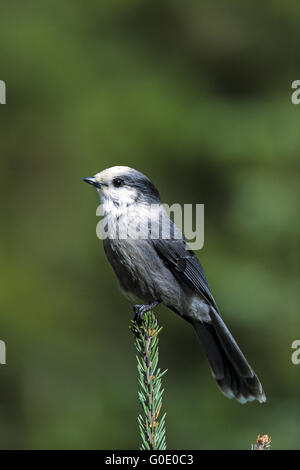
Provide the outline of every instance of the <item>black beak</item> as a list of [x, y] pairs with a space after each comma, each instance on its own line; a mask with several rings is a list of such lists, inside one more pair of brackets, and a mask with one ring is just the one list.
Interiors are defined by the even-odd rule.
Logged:
[[99, 181], [98, 183], [94, 177], [83, 177], [82, 180], [89, 184], [90, 184], [98, 188], [101, 188], [102, 185]]

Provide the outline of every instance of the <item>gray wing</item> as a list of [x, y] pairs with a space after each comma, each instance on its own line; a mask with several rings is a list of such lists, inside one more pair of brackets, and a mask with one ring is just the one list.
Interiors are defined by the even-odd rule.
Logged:
[[189, 286], [192, 290], [206, 300], [208, 304], [213, 306], [217, 309], [216, 303], [213, 297], [204, 271], [194, 252], [188, 248], [187, 244], [184, 238], [179, 239], [156, 239], [152, 240], [155, 250], [177, 279]]

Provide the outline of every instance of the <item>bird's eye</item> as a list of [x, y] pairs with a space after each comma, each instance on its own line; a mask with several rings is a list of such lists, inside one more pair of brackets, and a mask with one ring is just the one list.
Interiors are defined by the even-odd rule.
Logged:
[[113, 184], [115, 187], [119, 187], [123, 185], [124, 183], [124, 181], [120, 178], [114, 178], [113, 180]]

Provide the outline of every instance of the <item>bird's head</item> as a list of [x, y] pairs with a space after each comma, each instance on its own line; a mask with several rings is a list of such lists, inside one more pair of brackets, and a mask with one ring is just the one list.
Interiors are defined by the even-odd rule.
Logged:
[[83, 178], [84, 181], [94, 186], [97, 190], [103, 204], [111, 202], [118, 206], [127, 206], [134, 203], [151, 204], [156, 204], [160, 203], [160, 197], [158, 191], [151, 181], [144, 175], [138, 171], [129, 167], [121, 166], [115, 166], [100, 172], [91, 177], [87, 177]]

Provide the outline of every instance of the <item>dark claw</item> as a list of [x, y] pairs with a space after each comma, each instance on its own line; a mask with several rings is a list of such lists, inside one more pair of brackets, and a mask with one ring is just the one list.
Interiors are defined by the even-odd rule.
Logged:
[[[133, 311], [134, 309], [134, 320], [136, 323], [141, 324], [143, 320], [143, 315], [154, 308], [154, 307], [158, 305], [160, 303], [157, 301], [149, 305], [142, 305], [144, 304], [138, 305], [138, 304], [134, 306]], [[155, 317], [156, 327], [158, 323], [157, 321]]]
[[141, 324], [143, 320], [143, 314], [146, 313], [145, 310], [146, 305], [135, 305], [134, 308], [134, 321], [139, 324]]

